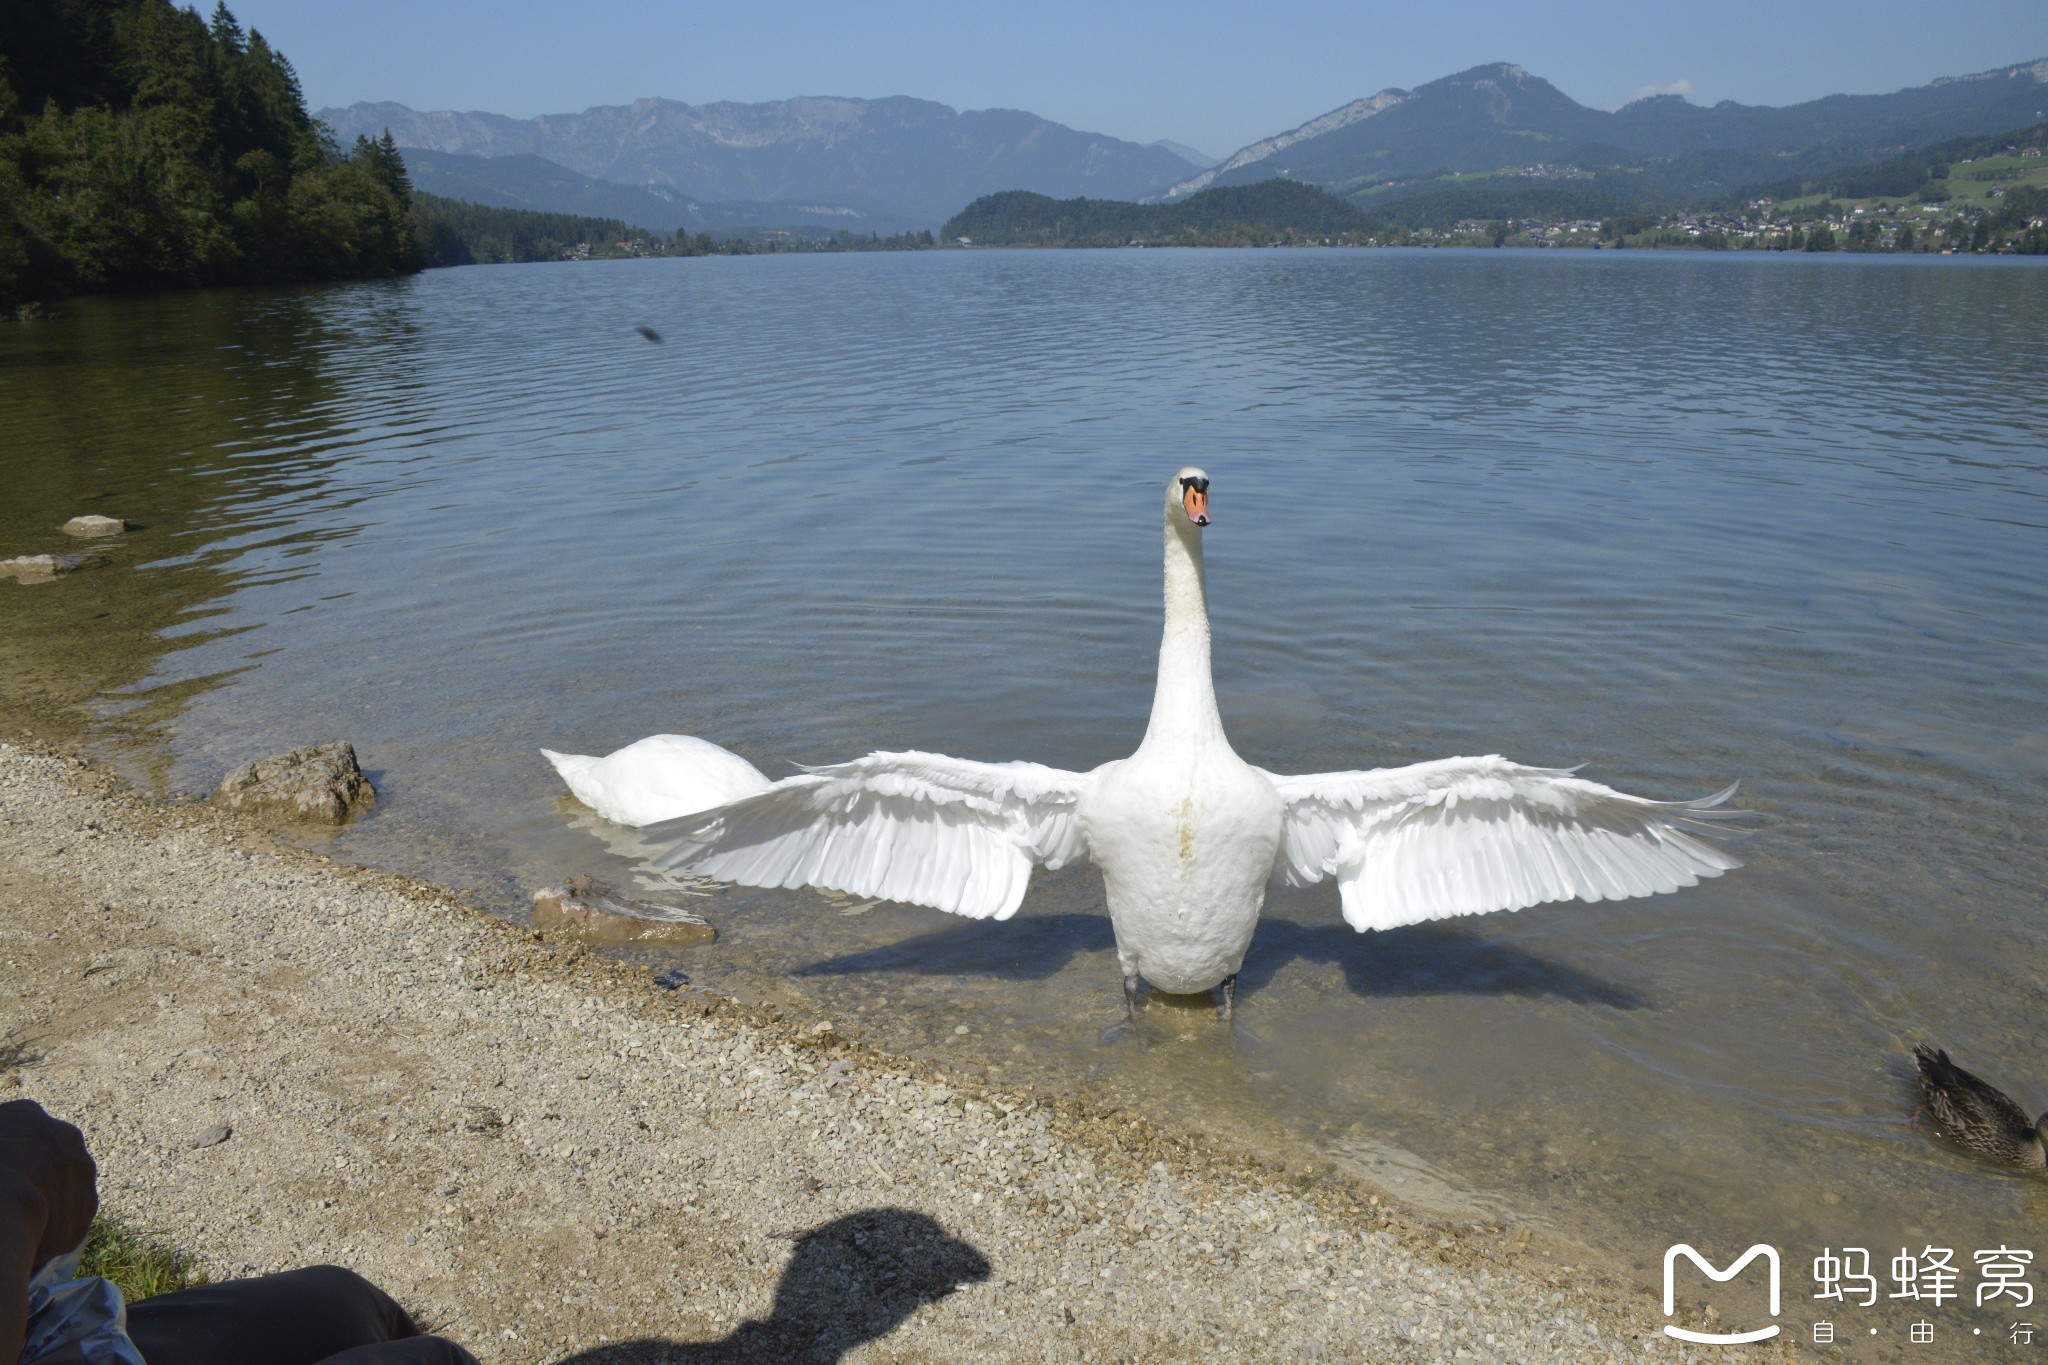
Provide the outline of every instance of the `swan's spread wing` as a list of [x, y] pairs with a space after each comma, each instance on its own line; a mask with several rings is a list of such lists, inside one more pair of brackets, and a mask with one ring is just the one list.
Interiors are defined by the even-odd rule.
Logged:
[[1092, 776], [1022, 762], [984, 763], [919, 752], [878, 752], [847, 763], [810, 770], [731, 804], [651, 827], [650, 834], [676, 840], [655, 862], [749, 885], [787, 887], [810, 885], [923, 905], [974, 918], [1009, 918], [1022, 900], [1032, 864], [1056, 868], [1085, 854], [1074, 811]]
[[1736, 788], [1694, 801], [1661, 802], [1628, 795], [1562, 770], [1534, 768], [1492, 756], [1438, 760], [1401, 768], [1294, 776], [1269, 775], [1286, 806], [1275, 876], [1291, 885], [1308, 885], [1334, 874], [1339, 880], [1344, 918], [1357, 929], [1385, 929], [1432, 919], [1523, 908], [1547, 901], [1619, 899], [1679, 889], [1738, 866], [1740, 862], [1698, 836], [1706, 822], [1742, 814], [1720, 808]]

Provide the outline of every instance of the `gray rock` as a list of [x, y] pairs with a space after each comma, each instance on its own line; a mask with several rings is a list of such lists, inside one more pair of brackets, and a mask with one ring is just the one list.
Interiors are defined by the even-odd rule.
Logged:
[[225, 1142], [232, 1136], [232, 1128], [227, 1125], [216, 1125], [199, 1133], [190, 1143], [190, 1147], [195, 1150], [206, 1148]]
[[623, 896], [601, 881], [581, 876], [569, 878], [564, 886], [545, 888], [534, 893], [534, 925], [542, 930], [568, 934], [601, 947], [628, 943], [682, 946], [711, 941], [717, 935], [713, 926], [699, 917], [670, 906]]
[[227, 774], [214, 794], [213, 801], [232, 809], [247, 809], [288, 818], [340, 825], [356, 812], [375, 803], [376, 793], [371, 783], [362, 775], [353, 746], [345, 741], [316, 746], [301, 746], [279, 755], [247, 762]]
[[95, 537], [120, 534], [128, 530], [128, 524], [125, 520], [98, 514], [88, 514], [72, 518], [59, 528], [63, 533], [77, 537]]
[[90, 557], [85, 555], [59, 555], [41, 554], [0, 560], [0, 576], [11, 576], [24, 583], [44, 582], [72, 571], [87, 562]]

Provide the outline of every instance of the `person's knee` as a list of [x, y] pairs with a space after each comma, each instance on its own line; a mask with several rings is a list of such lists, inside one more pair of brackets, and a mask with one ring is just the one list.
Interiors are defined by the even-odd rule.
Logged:
[[359, 1347], [324, 1359], [317, 1365], [477, 1365], [475, 1358], [463, 1348], [441, 1337], [419, 1336], [400, 1341]]
[[288, 1282], [300, 1287], [300, 1291], [342, 1301], [357, 1299], [371, 1301], [384, 1300], [390, 1297], [360, 1274], [343, 1266], [331, 1264], [318, 1264], [275, 1273], [267, 1277], [281, 1283]]
[[393, 1340], [414, 1336], [419, 1331], [407, 1311], [386, 1292], [355, 1271], [339, 1265], [320, 1264], [283, 1272], [275, 1278], [290, 1283], [293, 1294], [303, 1296], [303, 1302], [338, 1306], [351, 1316], [359, 1316], [381, 1325], [383, 1340]]
[[417, 1325], [395, 1300], [357, 1273], [336, 1265], [317, 1265], [245, 1279], [224, 1281], [139, 1301], [129, 1307], [129, 1333], [151, 1365], [198, 1365], [237, 1360], [268, 1361], [283, 1365], [308, 1365], [356, 1347], [418, 1336]]

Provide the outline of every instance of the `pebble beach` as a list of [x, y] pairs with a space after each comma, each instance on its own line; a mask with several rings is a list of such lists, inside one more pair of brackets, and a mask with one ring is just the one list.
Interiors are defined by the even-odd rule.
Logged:
[[[97, 1155], [105, 1210], [193, 1252], [216, 1279], [329, 1261], [359, 1270], [486, 1361], [997, 1361], [1402, 1360], [1565, 1361], [1718, 1356], [1656, 1336], [1660, 1304], [1575, 1263], [1571, 1245], [1528, 1225], [1434, 1221], [1337, 1172], [1282, 1168], [1066, 1098], [989, 1090], [868, 1048], [826, 1020], [791, 1019], [686, 987], [665, 991], [640, 970], [487, 914], [432, 886], [331, 862], [230, 811], [144, 797], [80, 759], [47, 749], [0, 744], [0, 1098], [30, 1097], [83, 1127]], [[1790, 1354], [1776, 1343], [1742, 1349], [1745, 1361]]]

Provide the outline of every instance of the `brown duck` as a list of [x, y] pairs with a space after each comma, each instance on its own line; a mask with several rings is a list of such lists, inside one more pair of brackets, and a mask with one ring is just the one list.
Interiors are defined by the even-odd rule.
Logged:
[[1943, 1134], [1965, 1150], [2003, 1166], [2033, 1170], [2048, 1168], [2048, 1112], [2035, 1121], [2011, 1097], [1951, 1062], [1944, 1051], [1922, 1044], [1914, 1048], [1925, 1105]]

